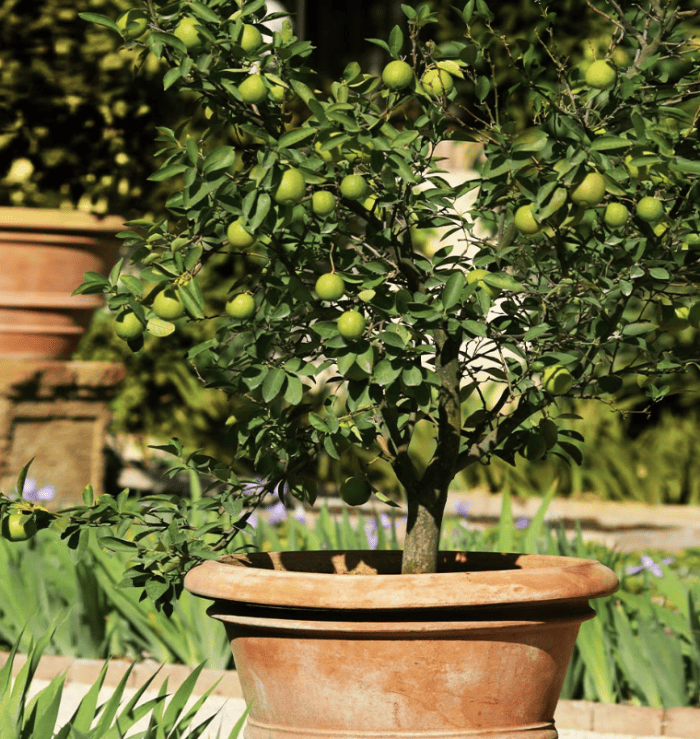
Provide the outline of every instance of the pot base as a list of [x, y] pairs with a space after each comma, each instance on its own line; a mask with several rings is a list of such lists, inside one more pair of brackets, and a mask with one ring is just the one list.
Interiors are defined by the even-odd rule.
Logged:
[[249, 719], [246, 726], [245, 739], [558, 739], [558, 734], [552, 723], [531, 726], [511, 727], [504, 729], [496, 729], [469, 731], [460, 730], [431, 732], [410, 732], [384, 731], [380, 732], [354, 731], [319, 731], [314, 729], [292, 730], [288, 727], [276, 726], [259, 722]]

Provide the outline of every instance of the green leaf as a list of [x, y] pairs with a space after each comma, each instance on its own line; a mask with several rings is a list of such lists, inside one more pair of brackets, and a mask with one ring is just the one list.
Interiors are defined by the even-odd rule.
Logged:
[[667, 281], [671, 279], [671, 275], [666, 269], [662, 268], [649, 268], [649, 274], [652, 278], [660, 280]]
[[442, 301], [444, 309], [448, 310], [456, 305], [460, 302], [462, 292], [466, 284], [466, 279], [463, 271], [457, 271], [451, 275], [448, 279], [442, 294]]
[[161, 338], [171, 335], [176, 329], [175, 325], [172, 323], [159, 318], [150, 318], [147, 323], [147, 330], [154, 336]]
[[202, 171], [205, 173], [225, 169], [234, 165], [237, 158], [237, 153], [235, 148], [231, 146], [221, 146], [210, 153], [205, 159], [202, 165]]
[[630, 147], [633, 143], [624, 137], [604, 135], [596, 138], [591, 144], [590, 149], [593, 151], [601, 151], [616, 150]]
[[475, 93], [479, 101], [483, 102], [489, 94], [491, 88], [491, 84], [489, 79], [485, 76], [478, 76], [475, 86]]
[[109, 18], [103, 15], [89, 12], [81, 12], [77, 15], [83, 20], [103, 26], [113, 30], [121, 36], [121, 31], [115, 22]]
[[634, 322], [623, 327], [621, 333], [625, 336], [636, 336], [646, 334], [656, 330], [660, 327], [656, 324], [651, 322]]
[[279, 395], [285, 382], [287, 375], [281, 368], [274, 367], [269, 369], [262, 383], [262, 395], [264, 402], [269, 403]]
[[389, 46], [385, 41], [381, 39], [371, 38], [367, 38], [366, 41], [374, 44], [378, 46], [386, 51], [390, 54], [392, 54], [391, 50]]
[[493, 273], [489, 272], [483, 277], [483, 281], [492, 286], [515, 293], [524, 292], [525, 288], [516, 280], [511, 276], [504, 273]]
[[297, 144], [315, 135], [317, 132], [314, 128], [306, 127], [300, 127], [287, 132], [281, 136], [278, 143], [280, 148], [292, 147]]
[[181, 78], [181, 71], [179, 67], [173, 67], [167, 71], [164, 75], [163, 80], [163, 89], [167, 90]]
[[111, 536], [103, 536], [98, 540], [102, 546], [113, 551], [132, 552], [138, 549], [138, 545], [136, 542]]
[[404, 42], [404, 36], [400, 26], [395, 25], [389, 35], [389, 51], [393, 57], [397, 58], [399, 55]]
[[171, 164], [157, 171], [148, 177], [148, 180], [153, 181], [162, 181], [176, 176], [184, 172], [189, 169], [187, 165], [181, 164]]

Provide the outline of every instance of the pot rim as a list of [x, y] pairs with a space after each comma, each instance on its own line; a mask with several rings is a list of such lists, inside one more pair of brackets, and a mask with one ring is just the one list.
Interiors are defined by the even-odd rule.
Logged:
[[536, 603], [585, 603], [588, 599], [610, 595], [619, 588], [618, 578], [609, 568], [594, 560], [558, 556], [481, 552], [440, 552], [440, 567], [454, 570], [428, 574], [400, 575], [401, 551], [358, 550], [351, 551], [278, 552], [231, 555], [220, 560], [208, 560], [187, 572], [184, 584], [188, 591], [200, 597], [261, 605], [318, 609], [390, 610], [400, 608], [442, 608]]
[[124, 224], [124, 219], [115, 215], [107, 215], [103, 216], [76, 210], [58, 209], [54, 208], [2, 206], [0, 210], [0, 232], [17, 231], [44, 231], [94, 232], [112, 234], [127, 230]]

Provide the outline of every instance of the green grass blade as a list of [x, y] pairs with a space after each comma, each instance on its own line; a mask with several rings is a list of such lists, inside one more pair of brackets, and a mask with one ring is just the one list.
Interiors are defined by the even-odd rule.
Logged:
[[25, 709], [25, 718], [20, 735], [21, 739], [52, 739], [61, 703], [65, 678], [65, 674], [57, 676], [29, 702]]
[[514, 536], [515, 530], [512, 513], [512, 506], [510, 492], [506, 487], [503, 493], [502, 505], [498, 529], [498, 537], [497, 544], [499, 552], [504, 553], [512, 552], [514, 547]]
[[613, 668], [606, 649], [604, 632], [600, 618], [596, 617], [581, 624], [577, 641], [577, 645], [587, 673], [596, 691], [598, 700], [607, 703], [616, 703], [616, 697], [614, 685]]
[[544, 498], [535, 515], [530, 522], [524, 541], [524, 552], [530, 554], [535, 554], [538, 550], [538, 544], [541, 536], [546, 514], [550, 504], [555, 496], [558, 488], [558, 480], [554, 480], [545, 494]]

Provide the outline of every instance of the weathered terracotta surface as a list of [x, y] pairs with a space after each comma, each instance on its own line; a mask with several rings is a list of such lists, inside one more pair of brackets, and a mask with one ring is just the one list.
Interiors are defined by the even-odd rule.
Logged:
[[594, 615], [587, 599], [613, 593], [618, 585], [615, 575], [597, 562], [570, 558], [449, 552], [442, 553], [442, 572], [432, 575], [399, 576], [400, 552], [259, 553], [228, 558], [223, 562], [207, 562], [189, 573], [184, 584], [192, 593], [216, 599], [208, 613], [226, 625], [245, 699], [252, 702], [245, 739], [300, 739], [403, 738], [555, 739], [554, 712], [580, 623]]
[[74, 351], [95, 309], [103, 303], [98, 295], [70, 295], [82, 283], [84, 272], [91, 271], [106, 275], [117, 259], [119, 246], [115, 234], [123, 229], [123, 221], [116, 217], [100, 218], [79, 212], [47, 209], [0, 207], [0, 258], [2, 265], [0, 272], [0, 356], [15, 359], [67, 359]]

